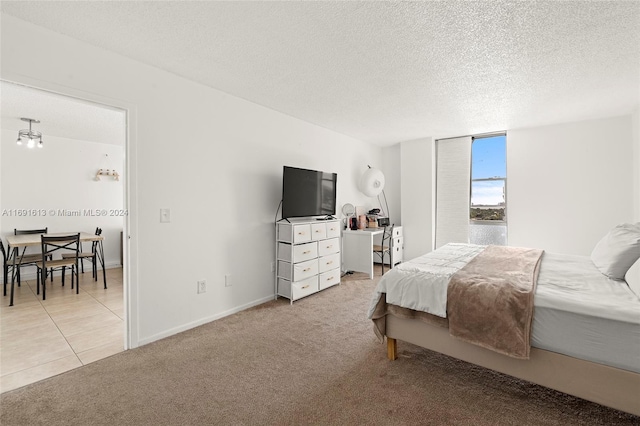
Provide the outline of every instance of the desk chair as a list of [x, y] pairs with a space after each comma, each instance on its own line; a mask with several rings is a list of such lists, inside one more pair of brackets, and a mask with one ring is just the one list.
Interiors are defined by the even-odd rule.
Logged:
[[[41, 257], [41, 253], [33, 253], [25, 254], [26, 248], [22, 252], [22, 262], [20, 262], [20, 266], [33, 266]], [[47, 228], [37, 229], [24, 229], [22, 230], [14, 228], [14, 235], [37, 234], [46, 234], [48, 231], [48, 226]], [[20, 286], [20, 268], [18, 268], [16, 272], [18, 286]], [[53, 283], [53, 271], [51, 271], [51, 280]], [[28, 260], [29, 256], [31, 261], [25, 261], [26, 258]]]
[[[35, 263], [38, 269], [37, 284], [37, 294], [40, 294], [40, 283], [42, 283], [42, 290], [43, 300], [46, 300], [46, 281], [47, 269], [53, 270], [57, 269], [62, 271], [62, 286], [64, 286], [66, 268], [71, 267], [71, 288], [74, 289], [74, 278], [75, 280], [76, 294], [79, 293], [78, 264], [78, 257], [80, 241], [80, 233], [62, 236], [41, 236], [42, 255], [41, 260]], [[52, 260], [55, 251], [68, 251], [74, 254], [72, 257], [63, 258]]]
[[394, 225], [390, 226], [386, 226], [383, 233], [382, 240], [380, 245], [373, 245], [373, 253], [379, 256], [381, 260], [382, 268], [382, 275], [384, 275], [384, 258], [385, 254], [389, 254], [390, 270], [393, 266], [391, 256], [393, 231]]

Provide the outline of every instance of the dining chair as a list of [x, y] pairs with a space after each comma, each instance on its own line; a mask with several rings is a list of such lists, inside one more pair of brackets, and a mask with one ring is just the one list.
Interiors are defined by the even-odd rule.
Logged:
[[0, 240], [0, 251], [2, 252], [3, 262], [3, 295], [6, 296], [7, 292], [7, 285], [9, 281], [9, 271], [11, 267], [12, 279], [14, 272], [19, 287], [21, 284], [21, 280], [19, 272], [22, 265], [32, 265], [41, 258], [41, 254], [26, 254], [22, 256], [18, 256], [15, 261], [16, 270], [13, 270], [14, 265], [13, 260], [7, 252], [1, 239]]
[[[40, 294], [40, 283], [42, 283], [42, 290], [43, 300], [46, 300], [46, 282], [47, 270], [62, 270], [62, 286], [64, 286], [66, 268], [71, 267], [71, 287], [73, 290], [75, 281], [76, 294], [79, 294], [78, 265], [78, 257], [80, 241], [80, 233], [75, 234], [59, 236], [51, 236], [41, 235], [41, 248], [42, 246], [41, 260], [35, 263], [38, 269], [37, 282], [37, 294]], [[53, 259], [53, 254], [59, 251], [63, 251], [69, 253], [74, 253], [73, 257]]]
[[15, 269], [13, 269], [14, 265], [13, 260], [7, 251], [4, 247], [4, 243], [0, 239], [0, 248], [2, 252], [2, 266], [3, 288], [3, 295], [7, 296], [7, 284], [9, 281], [9, 270], [11, 267], [11, 281], [15, 278], [18, 282], [18, 288], [21, 284], [20, 271], [20, 267], [25, 266], [34, 266], [35, 264], [41, 257], [39, 253], [29, 254], [22, 254], [22, 256], [16, 252]]
[[392, 267], [392, 261], [391, 257], [392, 243], [393, 231], [394, 225], [390, 226], [386, 226], [384, 229], [381, 244], [379, 245], [373, 244], [373, 253], [379, 256], [381, 260], [382, 268], [382, 276], [384, 273], [384, 262], [385, 254], [389, 255], [390, 270]]
[[[25, 254], [26, 249], [27, 248], [23, 249], [22, 257], [23, 261], [20, 262], [21, 266], [32, 266], [41, 258], [40, 253], [33, 253]], [[39, 234], [46, 234], [48, 231], [48, 227], [44, 228], [38, 229], [14, 229], [14, 235]], [[16, 272], [18, 286], [20, 286], [20, 268], [18, 268]], [[29, 256], [31, 256], [31, 261], [26, 262], [23, 260]], [[51, 280], [53, 283], [53, 271], [51, 271]]]
[[[78, 255], [79, 263], [80, 261], [81, 272], [84, 273], [83, 261], [87, 260], [92, 262], [92, 276], [96, 282], [97, 280], [97, 265], [98, 247], [99, 241], [92, 241], [91, 252], [82, 252], [82, 245], [81, 243]], [[101, 228], [97, 227], [95, 231], [95, 236], [100, 236], [102, 232]], [[73, 257], [73, 253], [63, 253], [62, 258]], [[105, 282], [105, 289], [106, 287], [106, 280]]]

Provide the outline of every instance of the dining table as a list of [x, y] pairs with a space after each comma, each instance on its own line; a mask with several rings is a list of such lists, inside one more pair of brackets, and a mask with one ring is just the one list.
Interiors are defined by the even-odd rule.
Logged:
[[[8, 250], [11, 254], [12, 270], [10, 300], [9, 307], [14, 305], [14, 286], [16, 274], [16, 264], [20, 265], [20, 261], [24, 255], [28, 247], [34, 247], [41, 246], [41, 236], [63, 236], [76, 234], [79, 232], [55, 232], [57, 233], [6, 235]], [[97, 242], [96, 251], [96, 257], [102, 268], [103, 275], [104, 287], [106, 290], [106, 275], [103, 242], [104, 238], [102, 235], [98, 235], [86, 232], [80, 232], [80, 242]]]

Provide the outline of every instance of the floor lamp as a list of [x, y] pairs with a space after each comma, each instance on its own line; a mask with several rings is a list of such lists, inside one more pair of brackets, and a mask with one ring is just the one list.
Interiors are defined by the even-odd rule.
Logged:
[[368, 166], [368, 168], [362, 176], [360, 180], [360, 191], [370, 197], [378, 197], [378, 200], [381, 206], [380, 193], [384, 197], [386, 208], [385, 212], [388, 218], [390, 216], [385, 193], [384, 194], [385, 178], [384, 173], [379, 169]]

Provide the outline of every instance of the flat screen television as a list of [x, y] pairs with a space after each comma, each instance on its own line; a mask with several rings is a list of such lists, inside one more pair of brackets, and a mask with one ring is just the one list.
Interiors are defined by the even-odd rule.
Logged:
[[284, 218], [318, 216], [328, 216], [335, 215], [336, 211], [336, 196], [337, 174], [320, 171], [284, 166], [283, 173], [282, 216]]

